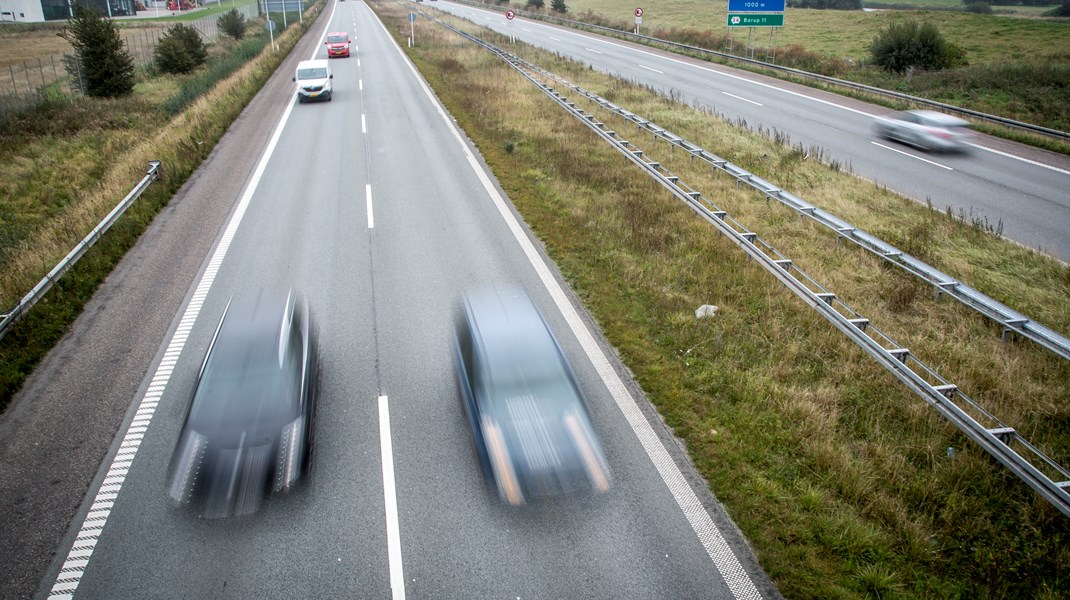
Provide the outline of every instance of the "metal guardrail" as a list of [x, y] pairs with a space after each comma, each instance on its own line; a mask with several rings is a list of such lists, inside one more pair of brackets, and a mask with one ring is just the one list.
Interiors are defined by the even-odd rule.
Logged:
[[[669, 47], [751, 65], [854, 90], [910, 103], [914, 105], [937, 109], [948, 113], [969, 117], [975, 120], [997, 124], [1064, 141], [1070, 141], [1070, 132], [1065, 132], [986, 113], [880, 88], [744, 57], [613, 28], [547, 15], [515, 9], [511, 9], [519, 16], [534, 20], [540, 20], [573, 28], [607, 33], [624, 39], [641, 41], [647, 44], [658, 44]], [[505, 9], [472, 0], [450, 0], [455, 2], [503, 13]]]
[[[737, 221], [655, 161], [648, 160], [642, 150], [555, 90], [552, 85], [539, 80], [540, 75], [559, 83], [559, 78], [475, 36], [432, 18], [436, 22], [494, 53], [633, 162], [715, 227], [894, 375], [969, 437], [1065, 515], [1070, 518], [1070, 472], [1047, 456], [1011, 427], [1001, 421], [897, 342], [799, 268], [771, 245]], [[599, 103], [612, 104], [601, 98]]]
[[153, 181], [159, 179], [161, 161], [150, 161], [145, 175], [127, 196], [72, 250], [28, 293], [7, 313], [0, 315], [0, 340], [4, 337], [9, 330], [33, 305], [37, 303], [65, 272], [79, 260], [85, 253], [122, 215]]

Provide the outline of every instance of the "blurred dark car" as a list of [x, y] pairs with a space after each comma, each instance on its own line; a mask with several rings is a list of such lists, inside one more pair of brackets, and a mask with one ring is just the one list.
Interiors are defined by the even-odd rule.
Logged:
[[877, 135], [883, 138], [896, 140], [927, 151], [958, 152], [965, 152], [969, 150], [968, 144], [974, 136], [969, 128], [969, 122], [940, 112], [921, 110], [910, 110], [892, 114], [886, 117], [877, 117], [874, 126]]
[[476, 447], [486, 479], [509, 505], [520, 505], [534, 499], [565, 494], [606, 491], [610, 485], [610, 476], [604, 454], [572, 371], [550, 329], [525, 290], [514, 286], [499, 286], [466, 293], [461, 300], [461, 315], [456, 324], [455, 341], [457, 375], [464, 406], [475, 436]]
[[169, 492], [179, 506], [187, 506], [211, 519], [257, 512], [266, 494], [290, 491], [310, 468], [318, 373], [316, 347], [308, 306], [300, 296], [292, 292], [262, 292], [250, 299], [230, 300], [209, 347], [195, 385], [186, 420], [171, 460]]

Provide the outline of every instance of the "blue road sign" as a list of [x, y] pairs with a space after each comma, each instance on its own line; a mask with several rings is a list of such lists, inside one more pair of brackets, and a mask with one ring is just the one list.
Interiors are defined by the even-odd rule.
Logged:
[[728, 12], [732, 13], [741, 12], [761, 12], [765, 13], [772, 12], [785, 12], [785, 0], [729, 0]]

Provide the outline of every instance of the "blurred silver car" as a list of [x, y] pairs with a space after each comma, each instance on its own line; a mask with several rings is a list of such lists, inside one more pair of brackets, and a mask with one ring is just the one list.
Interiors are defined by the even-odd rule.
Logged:
[[266, 494], [290, 491], [310, 468], [318, 375], [316, 348], [308, 307], [299, 295], [292, 292], [262, 292], [253, 297], [231, 300], [226, 308], [210, 344], [195, 385], [187, 417], [171, 460], [169, 494], [178, 506], [188, 506], [211, 519], [257, 512]]
[[883, 138], [895, 140], [914, 146], [922, 150], [948, 152], [954, 151], [965, 152], [969, 149], [968, 143], [972, 140], [973, 135], [969, 128], [969, 122], [943, 113], [925, 110], [909, 110], [882, 117], [877, 117], [874, 126], [877, 135]]
[[532, 300], [521, 287], [501, 285], [464, 294], [455, 332], [457, 377], [466, 412], [475, 436], [476, 448], [486, 479], [509, 505], [520, 505], [534, 499], [565, 494], [608, 491], [611, 481], [605, 457], [573, 374], [557, 342]]

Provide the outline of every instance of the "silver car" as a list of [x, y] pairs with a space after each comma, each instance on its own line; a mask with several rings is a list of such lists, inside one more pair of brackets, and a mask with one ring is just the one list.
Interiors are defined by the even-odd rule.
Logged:
[[909, 110], [882, 117], [876, 117], [875, 130], [880, 137], [899, 141], [927, 151], [954, 152], [966, 152], [969, 148], [968, 144], [973, 136], [969, 128], [969, 122], [943, 113], [925, 110]]

